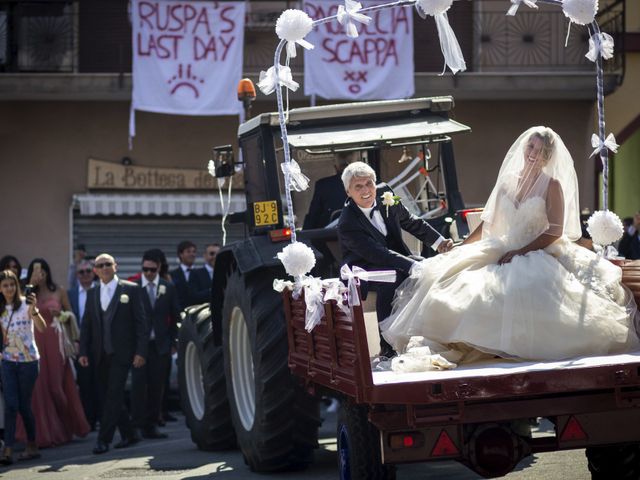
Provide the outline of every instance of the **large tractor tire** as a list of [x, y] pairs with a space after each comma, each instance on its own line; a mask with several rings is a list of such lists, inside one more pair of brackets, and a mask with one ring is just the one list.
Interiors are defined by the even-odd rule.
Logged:
[[200, 450], [222, 450], [236, 447], [234, 428], [231, 422], [225, 382], [221, 347], [216, 347], [213, 343], [211, 316], [208, 303], [189, 308], [179, 331], [178, 368], [181, 407], [186, 419], [186, 424], [190, 431], [192, 440]]
[[394, 465], [383, 465], [380, 447], [380, 434], [376, 427], [368, 421], [366, 407], [351, 404], [343, 401], [340, 406], [337, 425], [337, 441], [339, 476], [340, 480], [394, 480], [396, 476], [396, 469]]
[[607, 480], [611, 479], [622, 480], [640, 479], [640, 444], [629, 444], [627, 445], [615, 445], [603, 447], [589, 447], [585, 450], [588, 461], [588, 467], [591, 474], [592, 480]]
[[302, 469], [312, 462], [314, 450], [317, 446], [318, 428], [320, 424], [319, 403], [316, 398], [308, 395], [289, 371], [287, 334], [281, 297], [272, 288], [273, 276], [266, 272], [259, 272], [247, 278], [234, 269], [229, 276], [225, 292], [223, 312], [223, 327], [224, 369], [232, 419], [238, 443], [246, 462], [253, 471], [264, 472]]

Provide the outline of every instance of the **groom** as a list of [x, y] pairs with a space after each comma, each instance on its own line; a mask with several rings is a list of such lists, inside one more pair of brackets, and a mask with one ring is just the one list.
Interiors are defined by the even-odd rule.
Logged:
[[[346, 167], [341, 178], [348, 197], [339, 219], [338, 228], [338, 235], [343, 254], [343, 264], [358, 266], [366, 270], [396, 270], [396, 282], [392, 283], [362, 282], [361, 289], [364, 298], [369, 289], [377, 292], [376, 304], [377, 320], [381, 322], [391, 314], [391, 305], [396, 288], [410, 275], [412, 269], [421, 261], [421, 257], [412, 256], [409, 249], [402, 239], [400, 231], [405, 230], [441, 253], [450, 250], [453, 246], [452, 239], [445, 239], [425, 221], [413, 215], [400, 202], [388, 206], [382, 204], [382, 197], [385, 192], [391, 192], [390, 188], [384, 184], [376, 188], [376, 172], [365, 162], [354, 162]], [[395, 353], [390, 345], [381, 337], [381, 356], [392, 357]]]

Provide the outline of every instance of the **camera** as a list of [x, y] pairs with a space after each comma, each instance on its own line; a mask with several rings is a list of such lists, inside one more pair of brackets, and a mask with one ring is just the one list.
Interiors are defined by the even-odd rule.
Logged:
[[34, 291], [34, 285], [30, 284], [26, 284], [28, 285], [25, 285], [24, 294], [27, 300], [27, 303], [31, 303], [29, 301], [29, 297]]

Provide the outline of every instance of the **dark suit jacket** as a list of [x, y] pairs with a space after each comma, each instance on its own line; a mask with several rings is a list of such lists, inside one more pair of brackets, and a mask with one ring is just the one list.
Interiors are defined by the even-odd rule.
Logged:
[[350, 198], [342, 211], [338, 225], [338, 235], [343, 254], [343, 264], [356, 265], [365, 269], [376, 268], [388, 268], [408, 273], [415, 261], [409, 257], [412, 253], [403, 241], [401, 235], [403, 229], [429, 245], [433, 244], [440, 236], [438, 232], [425, 221], [412, 214], [400, 203], [389, 207], [387, 216], [386, 206], [382, 205], [381, 198], [383, 192], [391, 190], [386, 185], [377, 189], [376, 194], [377, 207], [381, 213], [388, 232], [386, 237], [368, 220], [358, 206]]
[[189, 280], [189, 288], [191, 295], [191, 300], [193, 304], [198, 304], [205, 303], [210, 301], [212, 281], [206, 268], [204, 266], [200, 268], [192, 270]]
[[[191, 297], [190, 288], [187, 280], [181, 266], [177, 267], [169, 272], [173, 283], [176, 289], [180, 311], [187, 307], [193, 304]], [[192, 269], [190, 276], [193, 272]]]
[[619, 244], [618, 250], [621, 255], [628, 259], [634, 259], [632, 260], [640, 259], [640, 243], [639, 232], [635, 232], [633, 235], [629, 235], [625, 232]]
[[77, 319], [80, 325], [82, 320], [79, 315], [79, 290], [80, 286], [78, 284], [72, 288], [68, 290], [68, 296], [73, 312]]
[[331, 214], [335, 211], [341, 210], [347, 197], [340, 175], [335, 175], [319, 179], [315, 184], [313, 197], [307, 214], [304, 220], [303, 229], [322, 228], [326, 226], [331, 220]]
[[[144, 309], [151, 328], [154, 330], [156, 346], [159, 354], [169, 354], [172, 346], [175, 346], [177, 337], [177, 321], [180, 311], [175, 287], [169, 282], [163, 279], [159, 279], [159, 285], [154, 306], [152, 308], [147, 291], [142, 286], [142, 279], [136, 281], [136, 283], [141, 286]], [[160, 295], [160, 286], [164, 286], [165, 292]]]
[[[80, 356], [87, 356], [91, 353], [94, 360], [98, 365], [105, 348], [103, 336], [103, 322], [111, 322], [111, 342], [115, 359], [122, 363], [131, 363], [135, 354], [146, 358], [149, 335], [149, 327], [142, 301], [142, 290], [138, 285], [120, 278], [107, 312], [101, 312], [100, 299], [100, 284], [88, 290], [85, 311], [82, 323], [80, 343]], [[128, 301], [123, 302], [123, 295], [128, 296]]]

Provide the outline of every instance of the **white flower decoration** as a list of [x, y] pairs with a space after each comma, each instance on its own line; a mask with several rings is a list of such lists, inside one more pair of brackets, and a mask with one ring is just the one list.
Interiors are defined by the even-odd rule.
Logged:
[[161, 284], [158, 288], [158, 296], [164, 295], [166, 292], [166, 286]]
[[312, 249], [304, 243], [296, 242], [288, 245], [280, 252], [277, 254], [277, 258], [281, 261], [287, 273], [295, 278], [298, 278], [308, 273], [315, 265], [316, 259]]
[[598, 0], [563, 0], [562, 6], [565, 16], [569, 18], [571, 22], [581, 25], [587, 25], [593, 22], [598, 9]]
[[381, 198], [381, 202], [386, 208], [386, 212], [387, 218], [389, 215], [389, 207], [392, 206], [397, 205], [399, 202], [400, 197], [397, 196], [393, 194], [394, 193], [390, 191], [386, 191], [382, 194]]
[[213, 161], [214, 160], [209, 160], [207, 168], [210, 175], [215, 178], [216, 177], [215, 170], [215, 165]]
[[281, 14], [276, 23], [276, 33], [279, 38], [287, 41], [287, 55], [290, 57], [296, 57], [296, 43], [307, 49], [314, 49], [313, 45], [303, 38], [313, 29], [313, 21], [307, 13], [301, 10], [293, 9], [288, 9]]
[[611, 245], [622, 237], [624, 230], [623, 224], [618, 216], [612, 212], [607, 210], [605, 211], [598, 211], [594, 212], [587, 222], [588, 225], [587, 230], [591, 236], [594, 243], [603, 246]]
[[416, 6], [418, 9], [419, 14], [421, 9], [425, 14], [434, 16], [440, 14], [444, 13], [449, 10], [454, 0], [416, 0]]
[[127, 304], [129, 301], [129, 296], [126, 294], [122, 294], [120, 297], [120, 303], [125, 304]]

